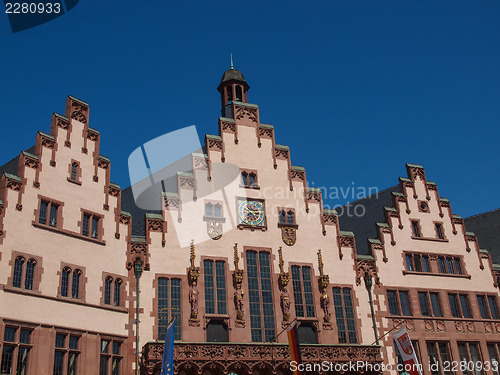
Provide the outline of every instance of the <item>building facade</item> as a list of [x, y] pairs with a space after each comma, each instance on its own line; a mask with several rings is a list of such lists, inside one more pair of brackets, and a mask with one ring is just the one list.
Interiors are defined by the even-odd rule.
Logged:
[[[302, 346], [302, 361], [316, 365], [313, 373], [380, 373], [381, 363], [398, 363], [389, 330], [406, 324], [423, 363], [463, 359], [497, 360], [500, 340], [497, 274], [487, 251], [479, 250], [475, 235], [466, 232], [462, 218], [452, 215], [449, 202], [438, 195], [436, 184], [427, 181], [422, 166], [408, 164], [408, 178], [402, 178], [391, 207], [381, 208], [386, 220], [377, 224], [377, 238], [361, 239], [342, 229], [337, 211], [324, 208], [321, 190], [307, 186], [306, 169], [292, 164], [290, 148], [276, 143], [274, 126], [262, 122], [258, 105], [248, 103], [249, 86], [240, 72], [232, 68], [224, 73], [219, 87], [222, 115], [218, 120], [219, 135], [205, 135], [205, 145], [199, 150], [189, 150], [183, 159], [183, 169], [169, 177], [176, 189], [166, 189], [153, 174], [126, 191], [110, 181], [110, 160], [99, 153], [100, 133], [89, 126], [89, 104], [70, 96], [67, 100], [65, 116], [53, 114], [50, 133], [37, 132], [35, 145], [1, 168], [0, 201], [0, 374], [160, 374], [165, 327], [175, 320], [175, 372], [181, 374], [290, 374], [290, 359], [285, 330], [296, 321]], [[324, 360], [340, 365], [361, 361], [365, 368], [318, 367]], [[356, 249], [356, 241], [366, 242], [369, 250], [360, 254]], [[424, 374], [445, 374], [443, 367], [434, 373], [424, 366]], [[135, 222], [144, 223], [137, 234]], [[142, 202], [156, 201], [152, 207]]]

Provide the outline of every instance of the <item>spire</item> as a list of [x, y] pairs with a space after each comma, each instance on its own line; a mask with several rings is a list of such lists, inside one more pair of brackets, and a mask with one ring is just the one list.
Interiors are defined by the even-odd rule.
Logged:
[[230, 69], [234, 69], [234, 67], [232, 53], [230, 55], [231, 64], [230, 65]]

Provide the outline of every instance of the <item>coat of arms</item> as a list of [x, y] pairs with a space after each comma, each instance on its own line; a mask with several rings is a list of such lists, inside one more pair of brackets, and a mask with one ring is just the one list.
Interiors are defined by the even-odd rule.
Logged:
[[413, 354], [413, 350], [411, 342], [407, 333], [406, 333], [401, 336], [397, 338], [399, 344], [404, 353], [408, 355], [412, 355]]
[[207, 223], [207, 233], [210, 238], [214, 240], [217, 240], [221, 238], [223, 233], [223, 226], [222, 222], [213, 220], [208, 220]]
[[282, 226], [281, 229], [282, 235], [282, 239], [285, 244], [289, 246], [293, 246], [296, 242], [296, 233], [297, 229], [295, 227], [287, 226]]

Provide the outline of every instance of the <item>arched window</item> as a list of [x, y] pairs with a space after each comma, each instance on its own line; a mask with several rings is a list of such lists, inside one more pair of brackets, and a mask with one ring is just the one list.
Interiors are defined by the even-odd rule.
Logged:
[[254, 186], [256, 185], [256, 175], [254, 173], [250, 173], [248, 179], [248, 185], [253, 187]]
[[213, 215], [213, 207], [211, 203], [207, 203], [205, 207], [205, 216], [210, 217]]
[[80, 296], [79, 289], [80, 291], [80, 281], [81, 271], [77, 269], [73, 272], [72, 285], [72, 298], [79, 298]]
[[222, 216], [221, 213], [221, 205], [217, 204], [214, 207], [214, 217], [220, 218]]
[[71, 166], [71, 177], [70, 175], [71, 180], [76, 181], [77, 179], [77, 174], [78, 168], [79, 166], [77, 162], [73, 162]]
[[25, 285], [25, 289], [29, 290], [33, 290], [34, 277], [36, 262], [34, 259], [30, 259], [27, 263], [26, 270]]
[[13, 282], [13, 286], [16, 287], [20, 288], [21, 286], [22, 278], [23, 266], [25, 259], [22, 257], [17, 257], [15, 261], [14, 269]]
[[286, 222], [285, 211], [283, 210], [282, 209], [279, 213], [279, 222], [282, 224], [286, 224]]
[[241, 183], [243, 186], [247, 186], [248, 184], [248, 180], [247, 182], [248, 177], [248, 173], [246, 172], [242, 172], [241, 175]]
[[294, 212], [292, 211], [288, 211], [287, 216], [287, 224], [294, 224]]
[[112, 304], [111, 303], [111, 287], [113, 280], [111, 277], [107, 277], [105, 281], [104, 299], [104, 303], [108, 305]]
[[120, 306], [121, 292], [121, 286], [122, 282], [121, 279], [116, 279], [114, 289], [114, 306]]
[[61, 296], [67, 297], [68, 296], [69, 276], [71, 272], [71, 269], [67, 267], [63, 269], [61, 279]]
[[227, 92], [228, 102], [231, 102], [233, 100], [232, 87], [229, 86], [226, 88]]
[[241, 86], [236, 86], [236, 99], [234, 100], [238, 101], [242, 101], [242, 90]]

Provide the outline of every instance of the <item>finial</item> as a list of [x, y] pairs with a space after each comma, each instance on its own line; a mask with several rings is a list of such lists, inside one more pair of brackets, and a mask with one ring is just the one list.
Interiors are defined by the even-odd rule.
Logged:
[[232, 53], [230, 55], [231, 64], [230, 69], [234, 69], [234, 67]]
[[318, 253], [318, 261], [320, 274], [322, 277], [323, 273], [323, 268], [324, 266], [322, 258], [321, 249], [319, 249], [317, 255]]
[[280, 246], [278, 250], [279, 258], [279, 262], [280, 272], [282, 273], [285, 271], [283, 270], [284, 262], [282, 252], [282, 247]]
[[238, 270], [239, 270], [239, 258], [238, 251], [237, 247], [238, 243], [235, 243], [234, 248], [234, 259], [235, 269]]
[[191, 266], [194, 267], [195, 253], [195, 249], [194, 240], [191, 241], [190, 250], [190, 258]]

